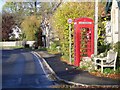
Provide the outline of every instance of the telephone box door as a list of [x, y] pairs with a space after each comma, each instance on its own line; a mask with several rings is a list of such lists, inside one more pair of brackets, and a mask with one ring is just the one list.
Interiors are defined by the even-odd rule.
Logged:
[[82, 57], [91, 57], [91, 56], [94, 52], [94, 24], [92, 19], [88, 18], [78, 18], [74, 20], [74, 64], [75, 66], [79, 66], [80, 64], [80, 60], [81, 62]]

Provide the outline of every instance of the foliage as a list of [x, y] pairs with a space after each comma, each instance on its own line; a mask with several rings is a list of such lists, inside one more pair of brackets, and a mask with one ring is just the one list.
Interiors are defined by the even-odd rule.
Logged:
[[9, 13], [5, 12], [3, 12], [2, 15], [2, 41], [10, 40], [9, 39], [9, 34], [12, 33], [12, 29], [15, 25], [15, 16]]
[[48, 48], [48, 51], [53, 53], [56, 52], [54, 53], [58, 52], [59, 52], [59, 42], [57, 41], [55, 41], [51, 43], [50, 48]]
[[40, 7], [40, 12], [42, 15], [49, 14], [47, 13], [51, 12], [51, 8], [53, 7], [51, 7], [49, 2], [43, 2], [41, 4], [40, 2], [41, 9]]
[[[56, 11], [53, 16], [51, 20], [52, 26], [57, 32], [56, 34], [57, 34], [60, 39], [61, 51], [63, 55], [68, 56], [69, 54], [69, 47], [68, 49], [69, 45], [69, 29], [67, 21], [69, 17], [70, 18], [74, 19], [80, 17], [89, 17], [93, 19], [94, 17], [94, 3], [85, 2], [79, 3], [73, 2], [75, 3], [71, 2], [68, 2], [70, 3], [63, 3]], [[72, 38], [72, 57], [74, 53], [73, 50], [74, 52], [73, 46], [73, 42], [74, 42], [73, 38], [73, 34], [74, 32], [72, 27], [72, 36], [71, 34]]]
[[13, 13], [12, 12], [14, 13], [16, 9], [15, 3], [11, 2], [6, 2], [4, 6], [2, 7], [2, 11], [7, 12]]
[[104, 45], [105, 35], [105, 27], [106, 23], [104, 19], [101, 17], [99, 17], [98, 24], [98, 46]]
[[45, 51], [48, 50], [44, 47], [41, 47], [37, 49], [41, 51]]
[[115, 44], [114, 45], [115, 51], [119, 52], [118, 53], [117, 62], [117, 68], [119, 68], [120, 70], [120, 41]]
[[19, 27], [21, 26], [23, 30], [23, 34], [21, 35], [22, 37], [27, 39], [28, 40], [34, 40], [36, 39], [35, 34], [36, 34], [38, 29], [40, 25], [41, 14], [40, 16], [39, 13], [41, 10], [36, 6], [40, 5], [40, 2], [35, 3], [37, 2], [6, 2], [6, 3], [3, 7], [3, 11], [8, 12], [12, 13], [11, 14], [16, 16], [16, 17], [15, 21], [18, 27]]
[[[17, 24], [15, 25], [19, 27], [21, 23], [25, 16], [25, 15], [29, 15], [27, 14], [28, 10], [25, 8], [29, 8], [24, 6], [26, 5], [27, 6], [28, 6], [27, 3], [19, 2], [6, 2], [2, 9], [3, 15], [4, 13], [2, 21], [3, 22], [3, 21], [5, 22], [4, 23], [2, 23], [3, 29], [3, 35], [2, 33], [4, 40], [8, 40], [9, 38], [9, 34], [13, 32], [12, 31], [11, 29], [15, 26], [10, 24], [14, 22], [14, 24]], [[13, 17], [10, 19], [8, 18], [10, 18], [9, 14], [10, 15]], [[4, 19], [5, 17], [5, 15], [7, 19], [4, 20]], [[13, 38], [14, 40], [14, 37]]]
[[120, 73], [120, 66], [116, 69], [115, 73]]
[[35, 35], [38, 30], [39, 30], [40, 24], [40, 18], [38, 18], [35, 16], [29, 16], [25, 18], [21, 24], [22, 29], [24, 34], [25, 34], [26, 38], [25, 36], [26, 40], [35, 40], [36, 39]]
[[3, 11], [13, 13], [15, 13], [21, 16], [22, 15], [23, 16], [27, 16], [32, 14], [36, 12], [36, 11], [35, 7], [36, 9], [35, 2], [6, 2], [4, 6], [3, 7]]
[[56, 43], [52, 43], [51, 46], [51, 48], [50, 49], [54, 51], [58, 50], [57, 49], [56, 46], [57, 48], [57, 44]]
[[98, 54], [105, 52], [106, 53], [110, 48], [111, 50], [111, 45], [109, 44], [104, 44], [102, 45], [98, 45]]
[[110, 68], [105, 68], [103, 71], [103, 73], [108, 74], [114, 73], [114, 70]]
[[107, 20], [108, 21], [107, 17], [101, 17], [100, 15], [98, 22], [98, 43], [97, 41], [98, 47], [98, 54], [102, 53], [109, 50], [111, 47], [111, 45], [106, 43], [105, 41], [106, 37], [106, 29], [105, 28]]
[[106, 28], [105, 30], [106, 22], [110, 20], [108, 16], [105, 15], [105, 10], [104, 12], [105, 8], [104, 9], [106, 2], [103, 3], [99, 4], [99, 8], [101, 8], [101, 10], [99, 10], [99, 13], [101, 13], [101, 15], [99, 15], [98, 20], [98, 43], [97, 41], [98, 49], [98, 54], [105, 52], [107, 52], [111, 47], [111, 45], [106, 43], [105, 41], [106, 37], [106, 30], [105, 32]]
[[[29, 17], [33, 16], [33, 15], [37, 17], [37, 19], [41, 19], [39, 17], [43, 16], [44, 17], [47, 15], [49, 15], [47, 14], [52, 12], [53, 5], [54, 7], [56, 4], [57, 3], [45, 2], [40, 2], [34, 1], [36, 2], [6, 2], [2, 9], [4, 13], [5, 12], [8, 12], [15, 16], [16, 17], [15, 21], [18, 27], [20, 27], [20, 26], [25, 29], [22, 31], [25, 32], [21, 35], [24, 39], [26, 37], [28, 39], [28, 32], [29, 34], [33, 32], [35, 32], [33, 33], [37, 35], [39, 32], [40, 31], [36, 32], [36, 30], [32, 30], [34, 31], [31, 30], [33, 29], [29, 30], [29, 32], [26, 31], [27, 27], [26, 27], [28, 25], [25, 25], [25, 27], [24, 26], [25, 22], [23, 25], [24, 20], [26, 22], [28, 21], [31, 29], [31, 27], [30, 22], [32, 22], [31, 20], [29, 23]], [[32, 40], [35, 39], [35, 38], [30, 37], [33, 35], [31, 34], [29, 38], [31, 38], [28, 40]], [[36, 38], [36, 40], [37, 39], [39, 38]], [[36, 28], [38, 28], [37, 26]], [[26, 34], [27, 32], [27, 36]], [[32, 36], [34, 37], [34, 35]], [[28, 27], [29, 29], [29, 26]]]
[[103, 70], [104, 74], [119, 74], [120, 72], [120, 67], [115, 70], [117, 71], [114, 71], [114, 70], [110, 68], [106, 68]]
[[82, 58], [81, 62], [80, 63], [80, 68], [86, 70], [90, 72], [95, 70], [95, 66], [93, 61], [89, 58]]
[[115, 51], [119, 52], [118, 53], [119, 58], [120, 56], [120, 41], [114, 44]]
[[18, 26], [19, 26], [27, 12], [25, 8], [23, 6], [23, 2], [6, 2], [2, 9], [2, 12], [8, 12], [15, 16], [16, 17], [15, 21]]

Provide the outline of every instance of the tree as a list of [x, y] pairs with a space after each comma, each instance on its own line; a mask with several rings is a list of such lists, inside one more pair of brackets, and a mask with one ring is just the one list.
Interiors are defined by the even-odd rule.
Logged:
[[14, 15], [11, 14], [6, 12], [3, 12], [2, 15], [2, 40], [4, 41], [9, 40], [9, 34], [12, 33], [12, 29], [16, 23], [15, 24], [15, 19]]
[[[60, 39], [61, 48], [63, 55], [68, 56], [69, 56], [69, 32], [67, 20], [70, 18], [72, 18], [74, 20], [75, 18], [84, 17], [89, 17], [93, 19], [94, 19], [94, 2], [84, 2], [78, 3], [76, 2], [72, 3], [74, 2], [70, 2], [68, 3], [64, 3], [58, 8], [57, 9], [54, 14], [51, 20], [52, 26], [57, 33], [55, 33]], [[73, 48], [73, 41], [74, 43], [73, 38], [73, 28], [72, 31], [72, 46]], [[72, 47], [72, 54], [73, 56], [74, 51]]]
[[[62, 55], [69, 56], [69, 32], [67, 20], [70, 18], [72, 18], [74, 20], [75, 18], [86, 17], [92, 18], [94, 21], [94, 2], [78, 2], [80, 3], [74, 2], [69, 2], [65, 3], [62, 3], [60, 7], [57, 8], [50, 21], [51, 21], [51, 24], [55, 31], [56, 36], [58, 36], [60, 40], [61, 50], [61, 52], [64, 54]], [[99, 3], [99, 8], [100, 8], [99, 12], [99, 16], [100, 16], [104, 9], [104, 5], [106, 4], [102, 3]], [[74, 33], [73, 27], [72, 30], [72, 56], [74, 55], [74, 51], [73, 47], [74, 41], [73, 37]]]
[[[15, 17], [14, 21], [18, 27], [23, 26], [20, 28], [23, 28], [23, 32], [24, 32], [23, 36], [26, 36], [27, 40], [35, 40], [35, 36], [34, 38], [35, 35], [32, 35], [36, 33], [36, 30], [39, 26], [40, 28], [40, 20], [39, 22], [40, 16], [37, 17], [37, 7], [35, 2], [7, 2], [3, 7], [3, 12], [7, 12], [7, 13], [9, 12], [10, 14], [15, 16], [16, 18]], [[5, 35], [9, 35], [9, 33], [5, 33], [5, 29], [3, 34]], [[31, 21], [29, 23], [29, 17]], [[27, 27], [29, 31], [27, 33]], [[35, 20], [37, 21], [34, 22], [34, 20]], [[34, 32], [33, 33], [33, 34], [30, 33]], [[11, 30], [10, 33], [12, 32]], [[30, 28], [29, 26], [30, 24]], [[32, 21], [33, 20], [33, 23]], [[27, 23], [24, 23], [25, 22]], [[26, 34], [28, 35], [25, 35]]]
[[33, 2], [6, 2], [6, 3], [3, 7], [2, 11], [4, 12], [8, 12], [15, 15], [16, 17], [16, 22], [18, 26], [21, 24], [22, 20], [25, 20], [23, 19], [27, 16], [29, 16], [33, 14], [34, 11], [35, 13], [34, 7], [35, 9], [34, 4]]
[[21, 24], [21, 29], [22, 27], [23, 33], [24, 33], [26, 38], [24, 39], [29, 40], [36, 40], [36, 36], [35, 35], [38, 30], [39, 30], [40, 26], [40, 21], [41, 23], [40, 18], [38, 18], [35, 16], [27, 16], [23, 21]]
[[48, 3], [36, 2], [36, 1], [34, 2], [7, 2], [3, 7], [3, 11], [8, 12], [15, 15], [16, 17], [15, 21], [18, 27], [19, 27], [23, 28], [21, 29], [23, 33], [23, 36], [25, 36], [26, 40], [37, 40], [39, 39], [38, 36], [34, 36], [38, 34], [35, 33], [41, 33], [40, 24], [41, 21], [40, 20], [42, 15], [44, 19], [48, 14], [50, 12], [51, 8], [50, 4]]

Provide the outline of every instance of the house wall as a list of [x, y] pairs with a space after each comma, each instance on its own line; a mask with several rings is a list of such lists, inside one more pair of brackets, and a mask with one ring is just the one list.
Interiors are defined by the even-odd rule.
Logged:
[[106, 27], [106, 42], [108, 43], [112, 43], [112, 38], [111, 25], [111, 21], [107, 21], [106, 24], [105, 29]]
[[120, 9], [119, 7], [118, 18], [119, 21], [118, 22], [118, 41], [120, 41]]
[[120, 36], [119, 38], [120, 32], [119, 33], [120, 25], [120, 20], [119, 13], [120, 15], [120, 10], [118, 6], [118, 4], [116, 0], [113, 0], [113, 2], [111, 12], [111, 30], [112, 36], [111, 34], [112, 42], [115, 43], [119, 41], [120, 41]]

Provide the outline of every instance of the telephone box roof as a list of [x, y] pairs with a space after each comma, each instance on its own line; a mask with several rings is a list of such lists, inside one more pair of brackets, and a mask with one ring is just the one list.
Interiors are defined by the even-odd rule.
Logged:
[[86, 17], [82, 17], [84, 18], [78, 18], [74, 19], [74, 22], [80, 22], [78, 21], [89, 22], [93, 22], [93, 19]]

